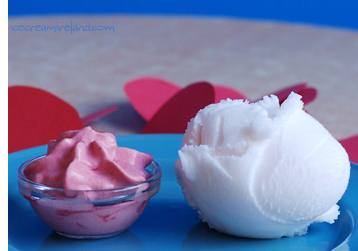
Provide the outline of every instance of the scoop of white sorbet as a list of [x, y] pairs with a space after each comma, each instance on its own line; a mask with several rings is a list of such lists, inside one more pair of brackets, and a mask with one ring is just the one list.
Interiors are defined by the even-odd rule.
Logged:
[[346, 151], [334, 137], [315, 119], [304, 111], [300, 95], [293, 93], [280, 105], [277, 96], [266, 96], [255, 104], [242, 100], [224, 100], [217, 104], [212, 104], [201, 110], [197, 114], [188, 124], [179, 154], [179, 159], [176, 164], [176, 172], [178, 181], [189, 204], [197, 210], [202, 220], [219, 231], [238, 236], [256, 238], [278, 238], [285, 236], [302, 235], [306, 233], [309, 225], [314, 222], [324, 222], [333, 223], [339, 215], [339, 208], [337, 204], [347, 188], [350, 174], [350, 163]]

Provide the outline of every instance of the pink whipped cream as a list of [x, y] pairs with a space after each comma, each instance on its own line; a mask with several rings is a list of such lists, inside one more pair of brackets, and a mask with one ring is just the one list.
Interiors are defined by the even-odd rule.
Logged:
[[148, 174], [144, 169], [153, 159], [151, 155], [127, 148], [119, 147], [117, 145], [115, 136], [109, 133], [100, 133], [93, 130], [89, 127], [78, 130], [68, 131], [60, 135], [56, 141], [49, 141], [47, 156], [29, 165], [24, 172], [25, 176], [30, 180], [47, 186], [72, 190], [93, 190], [110, 189], [139, 183], [144, 181], [148, 178]]
[[[37, 214], [44, 222], [58, 233], [75, 238], [98, 238], [113, 235], [121, 232], [128, 228], [140, 215], [146, 206], [150, 198], [149, 193], [142, 193], [149, 185], [143, 184], [134, 191], [137, 195], [134, 200], [112, 205], [98, 207], [87, 200], [106, 199], [121, 196], [119, 192], [98, 192], [93, 190], [111, 189], [140, 183], [146, 180], [150, 175], [143, 169], [153, 161], [151, 155], [127, 148], [118, 147], [115, 136], [109, 133], [99, 133], [88, 127], [80, 130], [64, 132], [56, 141], [51, 141], [48, 145], [48, 152], [46, 156], [28, 165], [24, 171], [25, 176], [31, 181], [55, 188], [64, 188], [66, 192], [59, 195], [55, 194], [53, 199], [43, 198], [34, 200], [29, 198], [32, 206]], [[82, 190], [76, 192], [72, 190]]]

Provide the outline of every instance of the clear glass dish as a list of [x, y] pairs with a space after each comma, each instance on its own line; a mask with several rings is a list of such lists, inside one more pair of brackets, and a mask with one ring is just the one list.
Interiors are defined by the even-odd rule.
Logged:
[[29, 201], [32, 207], [40, 219], [57, 233], [64, 236], [80, 239], [89, 238], [103, 238], [116, 235], [124, 231], [136, 221], [145, 209], [150, 199], [159, 191], [162, 173], [161, 167], [154, 161], [144, 169], [148, 172], [149, 177], [146, 181], [133, 185], [111, 189], [101, 190], [70, 190], [50, 187], [30, 181], [24, 176], [24, 169], [31, 163], [45, 156], [43, 155], [31, 159], [23, 163], [18, 169], [18, 186], [20, 194]]

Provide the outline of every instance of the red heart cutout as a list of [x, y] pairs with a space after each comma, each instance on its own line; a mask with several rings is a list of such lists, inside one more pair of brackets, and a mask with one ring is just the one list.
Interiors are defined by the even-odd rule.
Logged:
[[130, 101], [134, 108], [145, 120], [149, 121], [160, 108], [171, 98], [177, 93], [181, 90], [181, 88], [171, 83], [161, 79], [157, 78], [146, 77], [144, 78], [139, 78], [125, 84], [124, 89]]
[[46, 144], [52, 139], [56, 139], [59, 135], [65, 131], [75, 129], [80, 129], [84, 127], [83, 123], [77, 111], [69, 104], [52, 94], [41, 89], [27, 86], [14, 86], [8, 88], [8, 149], [9, 153], [36, 146]]
[[291, 92], [294, 92], [302, 96], [302, 100], [305, 105], [306, 105], [314, 101], [317, 95], [317, 91], [315, 88], [309, 87], [308, 87], [307, 83], [299, 83], [294, 85], [293, 85], [279, 90], [272, 93], [272, 94], [277, 96], [281, 104], [285, 101]]
[[317, 95], [317, 90], [314, 88], [306, 88], [304, 89], [297, 92], [297, 93], [302, 96], [302, 102], [306, 105], [314, 101]]
[[[127, 97], [134, 108], [145, 120], [149, 121], [160, 108], [177, 93], [182, 89], [180, 87], [163, 79], [150, 77], [144, 77], [128, 82], [124, 87]], [[318, 92], [313, 88], [309, 88], [306, 83], [300, 83], [277, 91], [274, 93], [279, 99], [281, 103], [285, 100], [292, 91], [301, 95], [305, 104], [312, 102], [315, 98]], [[232, 99], [248, 99], [245, 95], [232, 88], [219, 85], [214, 85], [215, 98], [213, 102], [217, 104], [220, 100], [229, 98]]]
[[[167, 110], [163, 107], [167, 105], [172, 98], [182, 90], [180, 87], [159, 78], [146, 77], [144, 78], [140, 78], [127, 83], [124, 88], [125, 91], [130, 102], [136, 111], [146, 120], [150, 122], [157, 113], [161, 110]], [[302, 97], [305, 104], [313, 101], [317, 95], [317, 91], [313, 88], [309, 88], [306, 83], [301, 83], [280, 90], [274, 93], [279, 99], [281, 103], [283, 102], [292, 91], [299, 93]], [[214, 99], [207, 104], [220, 102], [220, 100], [229, 98], [234, 99], [247, 99], [244, 94], [241, 93], [232, 88], [218, 85], [213, 86], [214, 92]], [[165, 127], [162, 132], [158, 129], [153, 128], [153, 125], [157, 123], [160, 127], [160, 123], [151, 122], [152, 125], [148, 125], [143, 131], [143, 133], [160, 132], [180, 133], [184, 132], [180, 127], [173, 124], [174, 128]], [[201, 95], [196, 95], [192, 100], [182, 100], [181, 103], [190, 103], [192, 107], [196, 106], [201, 107], [201, 105], [195, 103], [199, 101], [197, 97]], [[205, 83], [210, 85], [209, 83], [205, 82]], [[181, 101], [175, 101], [178, 103]], [[160, 112], [161, 115], [164, 112]]]
[[350, 161], [358, 164], [358, 135], [354, 135], [354, 136], [349, 137], [341, 140], [339, 141], [346, 150], [349, 156]]
[[232, 99], [247, 99], [245, 95], [229, 87], [217, 85], [215, 85], [214, 88], [215, 94], [215, 98], [214, 102], [217, 103], [221, 100], [229, 98]]
[[[181, 87], [160, 78], [144, 77], [129, 82], [124, 86], [124, 90], [130, 102], [134, 108], [145, 120], [149, 121], [160, 108], [169, 100], [176, 94], [181, 90]], [[216, 103], [223, 99], [231, 98], [232, 99], [246, 99], [246, 97], [241, 93], [229, 87], [214, 85], [215, 98], [213, 102]]]
[[[176, 94], [159, 109], [152, 118], [147, 124], [141, 133], [184, 133], [187, 127], [187, 124], [191, 118], [193, 118], [199, 110], [212, 103], [213, 103], [215, 94], [214, 89], [212, 85], [206, 82], [199, 82], [188, 86]], [[195, 100], [195, 102], [191, 101]]]
[[307, 88], [307, 83], [299, 83], [294, 85], [293, 85], [279, 90], [272, 93], [272, 94], [277, 96], [279, 98], [280, 102], [281, 103], [288, 97], [291, 92], [293, 92], [297, 93]]

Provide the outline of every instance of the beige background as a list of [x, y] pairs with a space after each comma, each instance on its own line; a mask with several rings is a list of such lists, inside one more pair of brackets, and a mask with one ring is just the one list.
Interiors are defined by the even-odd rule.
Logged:
[[[9, 86], [18, 85], [29, 85], [39, 87], [51, 92], [73, 105], [83, 116], [109, 105], [118, 104], [122, 107], [118, 111], [91, 124], [95, 129], [119, 134], [130, 133], [138, 133], [145, 123], [130, 105], [123, 91], [123, 86], [127, 81], [144, 76], [154, 76], [164, 78], [181, 86], [185, 86], [193, 82], [203, 80], [236, 88], [253, 100], [279, 89], [298, 82], [307, 82], [319, 91], [318, 99], [306, 107], [310, 114], [315, 117], [338, 139], [358, 133], [358, 32], [356, 31], [306, 25], [251, 21], [235, 19], [211, 19], [207, 18], [108, 16], [104, 17], [82, 16], [52, 17], [35, 18], [9, 18]], [[27, 32], [11, 31], [14, 26], [58, 25], [63, 26], [71, 23], [75, 25], [103, 25], [114, 26], [114, 31], [76, 32]]]

